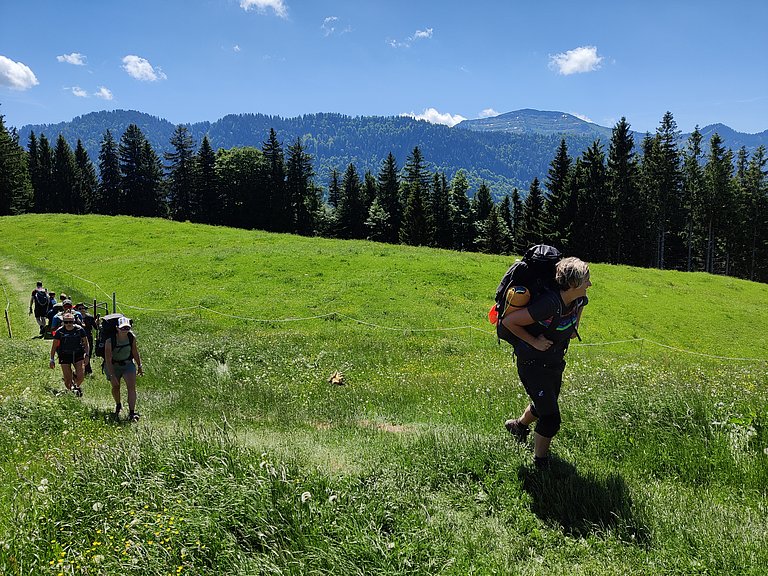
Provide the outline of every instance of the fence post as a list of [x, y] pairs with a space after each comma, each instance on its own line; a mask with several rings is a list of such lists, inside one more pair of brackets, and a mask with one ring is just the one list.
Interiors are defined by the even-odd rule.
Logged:
[[117, 293], [113, 292], [112, 297], [112, 312], [113, 314], [116, 313], [116, 294]]
[[13, 339], [10, 320], [8, 312], [8, 310], [6, 307], [5, 312], [5, 317], [8, 331], [9, 335], [9, 338]]

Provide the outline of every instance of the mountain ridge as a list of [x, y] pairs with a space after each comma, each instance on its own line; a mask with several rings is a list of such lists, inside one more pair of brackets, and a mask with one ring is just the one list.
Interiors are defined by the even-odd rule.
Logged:
[[[272, 127], [286, 147], [300, 138], [307, 151], [314, 157], [319, 184], [326, 185], [333, 169], [343, 172], [349, 163], [354, 163], [361, 174], [368, 170], [376, 174], [387, 153], [392, 152], [401, 168], [414, 147], [419, 146], [431, 170], [445, 171], [449, 179], [460, 169], [466, 170], [473, 190], [483, 181], [488, 182], [497, 198], [515, 189], [527, 190], [534, 177], [544, 180], [561, 138], [565, 137], [571, 156], [577, 157], [598, 137], [606, 150], [612, 130], [562, 112], [524, 109], [484, 119], [466, 120], [451, 128], [404, 116], [352, 116], [336, 113], [317, 113], [287, 118], [257, 113], [229, 114], [213, 122], [207, 121], [185, 123], [198, 147], [205, 134], [215, 149], [239, 146], [261, 147]], [[170, 138], [177, 125], [165, 119], [135, 110], [115, 110], [91, 112], [57, 124], [25, 125], [18, 131], [21, 144], [26, 145], [31, 132], [45, 134], [53, 146], [60, 133], [73, 147], [80, 138], [93, 163], [97, 163], [101, 139], [108, 128], [117, 141], [130, 123], [137, 124], [159, 155], [171, 151]], [[724, 125], [716, 124], [701, 129], [706, 142], [716, 130], [723, 138], [725, 145], [735, 150], [744, 145], [752, 152], [759, 144], [768, 145], [768, 131], [752, 135], [737, 132]], [[635, 132], [635, 145], [638, 152], [643, 134]]]

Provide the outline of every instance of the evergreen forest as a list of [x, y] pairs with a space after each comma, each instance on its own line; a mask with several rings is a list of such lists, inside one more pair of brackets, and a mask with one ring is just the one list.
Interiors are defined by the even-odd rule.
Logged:
[[572, 156], [563, 137], [546, 173], [533, 178], [526, 189], [494, 194], [491, 184], [481, 180], [476, 186], [463, 169], [449, 178], [444, 170], [432, 169], [420, 146], [414, 146], [401, 167], [391, 151], [379, 160], [378, 168], [372, 171], [353, 162], [330, 168], [327, 179], [320, 183], [312, 155], [302, 137], [284, 143], [272, 127], [259, 148], [247, 146], [214, 149], [206, 134], [198, 143], [186, 125], [176, 125], [166, 153], [158, 154], [139, 126], [131, 123], [120, 136], [105, 130], [94, 159], [79, 139], [74, 151], [63, 134], [50, 141], [46, 134], [30, 132], [26, 143], [0, 119], [0, 215], [28, 213], [120, 214], [343, 239], [359, 239], [499, 254], [521, 254], [532, 244], [544, 242], [589, 261], [721, 274], [768, 283], [768, 184], [765, 148], [729, 150], [716, 132], [706, 142], [698, 128], [682, 143], [673, 114], [666, 112], [654, 134], [646, 134], [639, 143], [624, 117], [614, 126], [607, 144], [597, 139], [577, 156]]

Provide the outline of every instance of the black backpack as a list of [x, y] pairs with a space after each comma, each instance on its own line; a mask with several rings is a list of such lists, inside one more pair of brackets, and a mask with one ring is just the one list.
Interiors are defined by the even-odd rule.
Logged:
[[104, 358], [105, 354], [105, 345], [107, 340], [111, 340], [114, 349], [117, 332], [117, 327], [119, 319], [125, 316], [119, 312], [101, 317], [99, 326], [98, 335], [94, 347], [95, 347], [94, 354], [99, 357]]
[[34, 298], [36, 305], [41, 308], [47, 308], [50, 302], [49, 296], [46, 290], [42, 289], [36, 289], [35, 291]]
[[501, 323], [507, 306], [507, 293], [510, 288], [523, 287], [528, 291], [531, 301], [546, 290], [556, 290], [555, 275], [556, 264], [563, 258], [560, 251], [551, 246], [540, 244], [528, 249], [522, 259], [515, 262], [507, 271], [502, 278], [496, 291], [495, 306], [497, 319], [496, 324], [498, 339], [506, 341], [514, 346], [519, 340], [514, 334]]

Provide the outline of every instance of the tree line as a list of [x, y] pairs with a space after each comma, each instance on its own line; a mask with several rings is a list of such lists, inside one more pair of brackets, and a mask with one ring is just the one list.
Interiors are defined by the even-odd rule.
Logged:
[[466, 171], [460, 170], [449, 180], [445, 172], [431, 170], [419, 147], [414, 147], [401, 168], [390, 151], [376, 172], [360, 173], [353, 162], [341, 171], [333, 168], [325, 188], [317, 184], [312, 157], [299, 137], [285, 148], [272, 128], [262, 146], [213, 150], [206, 135], [197, 147], [186, 125], [177, 126], [170, 140], [170, 150], [160, 158], [138, 126], [131, 124], [117, 141], [108, 129], [103, 135], [95, 166], [79, 139], [74, 152], [61, 134], [53, 145], [44, 134], [30, 133], [26, 150], [0, 118], [0, 215], [28, 212], [149, 216], [251, 229], [505, 254], [520, 254], [530, 245], [544, 241], [590, 261], [723, 274], [768, 282], [768, 192], [765, 149], [761, 146], [750, 156], [743, 146], [735, 155], [716, 133], [706, 145], [697, 127], [683, 145], [672, 114], [666, 112], [654, 134], [647, 133], [638, 147], [624, 117], [614, 127], [606, 149], [599, 138], [574, 160], [563, 138], [543, 182], [535, 177], [524, 195], [517, 188], [497, 201], [486, 182], [471, 191]]

